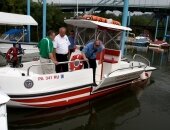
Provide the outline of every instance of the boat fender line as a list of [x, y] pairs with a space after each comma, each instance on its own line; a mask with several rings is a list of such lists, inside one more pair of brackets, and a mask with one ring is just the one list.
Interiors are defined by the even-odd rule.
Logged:
[[83, 68], [83, 62], [79, 60], [83, 60], [84, 59], [82, 55], [80, 54], [76, 54], [78, 55], [73, 55], [71, 59], [71, 61], [75, 61], [76, 62], [71, 62], [70, 65], [70, 70], [72, 71], [79, 70]]

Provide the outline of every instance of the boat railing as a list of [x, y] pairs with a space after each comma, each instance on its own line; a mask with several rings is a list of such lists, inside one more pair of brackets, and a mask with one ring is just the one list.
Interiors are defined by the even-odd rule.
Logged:
[[[73, 61], [69, 61], [63, 62], [59, 62], [57, 65], [66, 64], [73, 63], [76, 65], [74, 66], [78, 66], [81, 62], [86, 62], [87, 64], [87, 68], [89, 68], [90, 67], [89, 62], [88, 60], [77, 60]], [[33, 67], [45, 65], [56, 65], [54, 63], [43, 63], [39, 64], [34, 64], [28, 67], [27, 72], [27, 76], [31, 75], [30, 74], [30, 69]]]
[[143, 61], [145, 63], [146, 63], [147, 66], [150, 66], [150, 61], [146, 58], [138, 54], [135, 54], [133, 57], [134, 62], [135, 61], [138, 61], [139, 58], [140, 62]]
[[19, 37], [19, 38], [16, 43], [17, 43], [24, 38], [26, 34], [25, 33], [20, 36], [22, 37]]
[[110, 77], [108, 76], [115, 72], [122, 70], [131, 69], [137, 68], [141, 68], [144, 67], [145, 69], [146, 65], [138, 65], [136, 66], [132, 66], [124, 68], [118, 69], [115, 70], [107, 74], [107, 77]]

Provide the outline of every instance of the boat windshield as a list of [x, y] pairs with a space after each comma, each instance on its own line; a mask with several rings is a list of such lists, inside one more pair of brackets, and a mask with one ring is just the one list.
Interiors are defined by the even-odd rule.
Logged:
[[6, 59], [5, 60], [5, 55], [4, 54], [0, 52], [0, 67], [8, 65], [7, 64]]

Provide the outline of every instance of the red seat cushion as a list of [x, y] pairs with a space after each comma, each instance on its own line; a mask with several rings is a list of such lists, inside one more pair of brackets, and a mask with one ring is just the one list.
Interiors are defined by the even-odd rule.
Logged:
[[[102, 51], [103, 58], [103, 62], [110, 63], [118, 63], [118, 61], [115, 61], [114, 58], [110, 59], [108, 59], [104, 58], [104, 55], [116, 56], [116, 57], [120, 56], [120, 51], [119, 50], [105, 49]], [[101, 53], [97, 53], [96, 58], [98, 61], [100, 59], [100, 55], [99, 54]]]
[[118, 63], [118, 61], [116, 61], [113, 59], [109, 60], [111, 59], [104, 59], [103, 62], [110, 63]]
[[120, 55], [120, 51], [118, 50], [106, 49], [104, 51], [105, 54], [115, 56], [119, 56]]

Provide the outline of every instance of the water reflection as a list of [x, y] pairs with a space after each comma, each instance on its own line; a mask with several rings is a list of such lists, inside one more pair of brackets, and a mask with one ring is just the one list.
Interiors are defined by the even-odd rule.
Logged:
[[132, 48], [134, 47], [130, 48], [129, 47], [126, 51], [126, 56], [130, 58], [135, 54], [139, 54], [147, 58], [148, 58], [152, 65], [156, 65], [161, 66], [167, 64], [168, 64], [169, 58], [169, 48], [165, 48], [163, 49], [159, 48], [155, 48], [141, 47]]
[[135, 82], [130, 88], [105, 97], [96, 99], [91, 101], [80, 104], [75, 106], [65, 108], [39, 109], [26, 109], [8, 108], [8, 114], [9, 130], [24, 130], [28, 129], [31, 130], [35, 129], [42, 130], [104, 130], [109, 130], [113, 129], [118, 126], [123, 124], [127, 122], [126, 121], [136, 117], [140, 115], [140, 105], [138, 99], [139, 96], [141, 95], [144, 88], [148, 82], [149, 81], [143, 81], [141, 82]]

